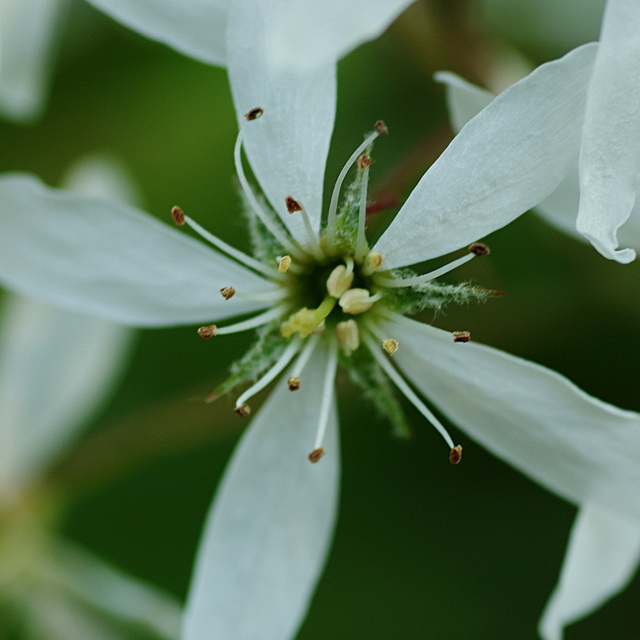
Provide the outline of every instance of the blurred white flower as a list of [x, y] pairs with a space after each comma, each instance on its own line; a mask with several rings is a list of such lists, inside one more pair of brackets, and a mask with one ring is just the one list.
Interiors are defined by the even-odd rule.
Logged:
[[[632, 518], [639, 518], [637, 452], [640, 445], [640, 417], [595, 400], [552, 371], [468, 341], [466, 332], [454, 335], [409, 319], [399, 312], [482, 293], [471, 288], [438, 286], [432, 279], [474, 256], [473, 252], [423, 276], [407, 273], [407, 267], [461, 248], [515, 218], [554, 190], [562, 179], [568, 159], [566, 140], [579, 135], [579, 122], [567, 127], [590, 75], [594, 48], [580, 49], [536, 74], [538, 95], [555, 97], [550, 109], [530, 99], [529, 86], [512, 88], [470, 123], [426, 173], [381, 239], [369, 250], [364, 230], [369, 147], [382, 125], [352, 155], [339, 178], [323, 222], [322, 199], [325, 164], [334, 121], [336, 93], [334, 64], [317, 63], [310, 69], [285, 68], [268, 54], [275, 3], [237, 0], [229, 16], [227, 62], [241, 130], [236, 147], [237, 172], [251, 207], [256, 258], [233, 249], [175, 209], [175, 221], [187, 223], [216, 247], [212, 250], [128, 206], [48, 189], [30, 176], [13, 175], [0, 178], [0, 211], [7, 231], [0, 236], [0, 278], [9, 286], [40, 298], [134, 325], [163, 326], [260, 313], [226, 328], [206, 324], [199, 332], [206, 338], [260, 326], [260, 341], [236, 371], [236, 378], [264, 375], [237, 399], [237, 412], [247, 414], [246, 400], [283, 372], [288, 373], [246, 431], [223, 478], [202, 539], [184, 625], [184, 640], [285, 640], [296, 635], [326, 557], [335, 518], [339, 466], [334, 381], [338, 360], [351, 367], [393, 418], [398, 409], [388, 388], [389, 378], [450, 442], [449, 436], [402, 375], [472, 437], [546, 487], [574, 503], [624, 511]], [[255, 197], [244, 175], [241, 158], [243, 146], [270, 208]], [[342, 182], [351, 165], [358, 164], [355, 186], [337, 206]]]
[[[573, 234], [581, 234], [604, 256], [622, 263], [632, 262], [640, 248], [640, 201], [637, 197], [640, 186], [640, 40], [637, 35], [640, 29], [640, 5], [632, 0], [609, 0], [606, 7], [599, 44], [585, 45], [558, 61], [543, 65], [495, 99], [496, 103], [521, 113], [522, 136], [526, 132], [537, 135], [537, 130], [531, 128], [530, 114], [544, 112], [550, 120], [560, 116], [559, 103], [565, 100], [563, 95], [545, 94], [539, 90], [540, 79], [552, 73], [564, 74], [567, 82], [572, 83], [578, 75], [585, 84], [577, 88], [572, 100], [572, 111], [566, 115], [562, 155], [562, 181], [536, 206], [537, 210], [558, 227]], [[458, 130], [477, 113], [492, 102], [492, 95], [450, 74], [441, 74], [440, 78], [447, 84], [453, 126]], [[580, 52], [581, 70], [567, 62]], [[515, 92], [527, 98], [526, 103], [514, 100]], [[618, 248], [620, 244], [629, 248]]]
[[[47, 468], [76, 437], [78, 431], [109, 392], [125, 356], [131, 337], [131, 330], [97, 318], [6, 293], [0, 323], [0, 603], [4, 633], [12, 623], [35, 639], [60, 640], [79, 638], [86, 640], [116, 640], [124, 638], [123, 632], [148, 634], [169, 640], [178, 636], [181, 612], [177, 602], [154, 587], [140, 583], [55, 534], [56, 522], [65, 500], [38, 481]], [[133, 191], [119, 166], [104, 159], [94, 158], [78, 164], [68, 176], [67, 184], [76, 190], [130, 197]]]

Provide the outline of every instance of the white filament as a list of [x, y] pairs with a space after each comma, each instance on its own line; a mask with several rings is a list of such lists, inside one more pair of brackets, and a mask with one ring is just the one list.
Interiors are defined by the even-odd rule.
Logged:
[[308, 362], [317, 344], [321, 334], [312, 334], [307, 340], [295, 364], [290, 376], [294, 378], [299, 378]]
[[389, 288], [396, 288], [413, 286], [419, 284], [433, 280], [440, 277], [473, 259], [477, 255], [471, 252], [439, 268], [425, 274], [413, 277], [405, 278], [390, 278], [382, 276], [374, 276], [374, 281], [377, 285]]
[[244, 321], [218, 328], [215, 331], [215, 335], [222, 335], [236, 333], [260, 327], [282, 316], [287, 311], [282, 307], [274, 307], [259, 315]]
[[277, 375], [279, 375], [292, 359], [300, 348], [300, 339], [293, 339], [285, 350], [271, 368], [253, 385], [239, 396], [236, 402], [236, 408], [242, 406], [245, 402], [256, 394], [269, 384]]
[[320, 448], [324, 439], [335, 392], [334, 387], [338, 361], [338, 350], [336, 341], [332, 340], [329, 343], [330, 347], [323, 386], [322, 399], [314, 448], [315, 451]]
[[383, 370], [397, 387], [405, 396], [432, 425], [440, 434], [452, 450], [454, 447], [453, 441], [445, 428], [435, 416], [424, 404], [417, 396], [382, 352], [381, 341], [378, 341], [368, 334], [365, 334], [365, 341], [372, 354]]

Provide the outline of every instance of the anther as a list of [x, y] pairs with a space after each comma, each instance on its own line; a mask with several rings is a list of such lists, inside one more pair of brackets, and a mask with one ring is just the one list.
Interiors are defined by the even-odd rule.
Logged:
[[332, 271], [328, 278], [326, 283], [327, 291], [332, 297], [339, 298], [347, 291], [353, 282], [354, 278], [354, 274], [352, 269], [350, 270], [344, 265], [337, 265]]
[[337, 323], [335, 331], [337, 341], [340, 347], [347, 356], [349, 355], [358, 348], [360, 343], [358, 326], [355, 320], [351, 319], [349, 320]]
[[290, 391], [296, 391], [300, 389], [301, 379], [298, 377], [294, 377], [292, 376], [287, 379], [287, 384]]
[[382, 254], [375, 252], [369, 252], [368, 257], [369, 265], [372, 270], [377, 270], [381, 267], [383, 260]]
[[236, 291], [233, 286], [227, 286], [220, 289], [221, 294], [225, 300], [229, 300], [231, 298], [235, 295]]
[[468, 331], [461, 330], [452, 332], [454, 342], [463, 342], [461, 343], [469, 342], [471, 338], [471, 333]]
[[325, 452], [324, 448], [320, 447], [315, 449], [308, 455], [309, 462], [316, 463], [324, 456]]
[[291, 266], [292, 260], [290, 256], [286, 255], [279, 258], [279, 262], [278, 271], [279, 273], [283, 273], [287, 272], [290, 266]]
[[462, 457], [462, 445], [457, 445], [451, 449], [450, 453], [449, 460], [451, 464], [456, 465], [461, 461]]
[[360, 288], [353, 288], [345, 292], [340, 298], [338, 303], [344, 312], [353, 315], [362, 313], [370, 309], [376, 301], [383, 297], [379, 293], [373, 296], [371, 296], [368, 290]]
[[216, 335], [216, 329], [217, 329], [216, 325], [212, 324], [213, 325], [208, 325], [200, 327], [197, 331], [198, 335], [204, 340], [208, 340]]
[[488, 255], [490, 252], [489, 248], [486, 244], [476, 242], [470, 245], [468, 249], [470, 253], [474, 254], [476, 256], [480, 257]]
[[371, 157], [366, 154], [362, 154], [358, 159], [357, 161], [357, 165], [358, 169], [362, 169], [370, 167], [371, 163]]
[[383, 120], [379, 120], [375, 122], [374, 127], [375, 131], [379, 134], [385, 135], [388, 134], [388, 129], [384, 121]]
[[398, 341], [394, 339], [387, 339], [382, 342], [382, 347], [387, 354], [392, 355], [398, 350]]
[[248, 404], [244, 403], [237, 406], [233, 409], [237, 414], [244, 418], [249, 416], [251, 412], [251, 410]]
[[174, 206], [171, 210], [171, 215], [176, 226], [181, 226], [185, 224], [185, 215], [182, 209], [178, 206]]
[[286, 206], [289, 213], [292, 214], [296, 212], [302, 211], [302, 207], [299, 202], [295, 200], [292, 196], [287, 196], [285, 200]]
[[255, 120], [259, 118], [263, 115], [264, 111], [261, 107], [257, 107], [252, 109], [247, 113], [246, 113], [244, 117], [245, 117], [247, 121], [251, 121]]

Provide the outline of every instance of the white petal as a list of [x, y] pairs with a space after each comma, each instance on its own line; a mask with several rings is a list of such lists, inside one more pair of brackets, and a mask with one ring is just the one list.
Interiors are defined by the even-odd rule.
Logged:
[[115, 375], [119, 370], [130, 336], [130, 330], [99, 319], [64, 310], [16, 296], [6, 298], [3, 320], [0, 329], [0, 486], [5, 494], [20, 485], [65, 446], [89, 414], [109, 392]]
[[3, 0], [0, 4], [0, 111], [9, 117], [18, 120], [37, 118], [43, 108], [49, 79], [54, 38], [56, 34], [56, 20], [65, 4], [65, 0]]
[[181, 608], [175, 600], [156, 587], [136, 580], [78, 547], [60, 543], [54, 549], [48, 565], [42, 568], [42, 578], [53, 587], [65, 593], [79, 603], [106, 614], [113, 619], [152, 634], [156, 637], [168, 639], [178, 638], [182, 614]]
[[282, 5], [270, 39], [272, 56], [275, 64], [286, 69], [307, 71], [319, 65], [335, 62], [363, 43], [379, 36], [414, 0], [327, 0], [320, 2], [315, 0], [297, 0]]
[[598, 251], [606, 257], [625, 263], [632, 261], [636, 254], [632, 249], [618, 249], [617, 229], [627, 220], [633, 208], [640, 183], [640, 37], [640, 6], [636, 0], [609, 0], [605, 11], [600, 45], [588, 94], [580, 159], [580, 177], [581, 195], [578, 219], [578, 231], [587, 237]]
[[[306, 242], [303, 220], [299, 214], [290, 215], [285, 208], [285, 198], [290, 195], [304, 206], [316, 230], [319, 226], [321, 216], [325, 165], [335, 118], [336, 96], [335, 64], [326, 64], [307, 72], [282, 71], [275, 68], [268, 53], [266, 41], [276, 26], [278, 14], [285, 0], [238, 0], [233, 3], [229, 24], [228, 57], [229, 75], [240, 126], [246, 125], [246, 151], [254, 173], [271, 204], [299, 241]], [[246, 123], [243, 115], [255, 107], [264, 108], [264, 114], [260, 119]]]
[[571, 159], [577, 155], [586, 89], [598, 45], [585, 45], [559, 60], [543, 65], [501, 94], [485, 109], [466, 125], [420, 181], [395, 219], [373, 249], [383, 255], [388, 268], [403, 266], [439, 256], [466, 245], [505, 225], [549, 195], [566, 175]]
[[581, 508], [573, 526], [559, 582], [546, 608], [540, 623], [540, 634], [546, 640], [561, 640], [563, 627], [589, 614], [627, 586], [637, 569], [640, 556], [640, 520], [628, 517], [618, 512], [613, 512], [596, 505], [588, 504]]
[[183, 53], [202, 61], [223, 66], [226, 61], [226, 44], [225, 37], [230, 0], [87, 0], [92, 4], [122, 23], [146, 36], [164, 43]]
[[637, 489], [640, 484], [640, 414], [618, 409], [589, 396], [563, 377], [550, 370], [483, 345], [472, 343], [454, 343], [451, 334], [404, 318], [386, 326], [385, 331], [402, 343], [394, 359], [418, 389], [456, 424], [489, 450], [552, 491], [576, 503], [592, 502], [628, 513], [630, 517], [640, 518], [640, 501]]
[[305, 369], [300, 390], [292, 393], [282, 380], [241, 439], [219, 488], [201, 543], [187, 607], [183, 639], [189, 640], [286, 640], [293, 638], [306, 612], [308, 604], [325, 561], [336, 515], [339, 466], [336, 411], [332, 407], [325, 444], [326, 454], [317, 464], [310, 463], [306, 456], [313, 449], [327, 355], [317, 351]]
[[104, 317], [113, 321], [142, 326], [157, 326], [215, 320], [263, 308], [267, 304], [244, 300], [236, 297], [226, 302], [218, 292], [221, 287], [230, 285], [247, 293], [264, 291], [271, 286], [267, 281], [180, 232], [129, 206], [109, 200], [82, 196], [47, 188], [30, 176], [12, 174], [0, 177], [0, 278], [6, 286], [51, 303]]
[[439, 72], [434, 75], [435, 80], [444, 84], [446, 88], [446, 97], [451, 127], [457, 133], [474, 117], [492, 102], [496, 98], [495, 94], [481, 88], [451, 72]]

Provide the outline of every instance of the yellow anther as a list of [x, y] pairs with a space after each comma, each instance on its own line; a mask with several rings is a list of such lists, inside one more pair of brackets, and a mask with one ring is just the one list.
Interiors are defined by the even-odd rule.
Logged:
[[353, 315], [362, 313], [368, 310], [373, 306], [374, 302], [380, 298], [381, 295], [371, 296], [368, 290], [360, 288], [353, 288], [345, 292], [339, 299], [339, 304], [344, 312]]
[[358, 348], [360, 342], [359, 339], [359, 332], [357, 323], [352, 319], [337, 323], [335, 330], [336, 338], [340, 347], [346, 355], [349, 355]]
[[387, 339], [382, 342], [382, 346], [385, 352], [389, 354], [389, 355], [393, 355], [398, 349], [398, 341], [394, 339]]
[[301, 337], [306, 337], [310, 335], [319, 323], [316, 320], [315, 310], [304, 307], [290, 315], [288, 319], [281, 324], [280, 330], [283, 337], [287, 338], [299, 332]]
[[278, 272], [283, 273], [287, 272], [291, 265], [292, 259], [288, 254], [277, 259], [279, 261]]
[[240, 405], [235, 407], [234, 410], [237, 414], [244, 418], [249, 416], [251, 412], [251, 410], [248, 404], [244, 403]]
[[383, 260], [382, 254], [375, 252], [369, 252], [368, 257], [369, 265], [372, 270], [377, 270], [381, 267]]
[[354, 276], [354, 272], [348, 272], [346, 265], [338, 265], [333, 270], [329, 276], [326, 284], [329, 295], [336, 298], [340, 298], [349, 288], [353, 282]]

